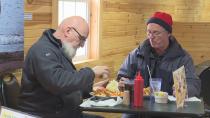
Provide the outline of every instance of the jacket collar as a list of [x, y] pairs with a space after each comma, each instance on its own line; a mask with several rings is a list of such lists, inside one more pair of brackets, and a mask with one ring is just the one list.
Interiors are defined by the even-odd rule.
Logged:
[[53, 33], [56, 31], [53, 29], [49, 29], [45, 31], [44, 31], [43, 35], [48, 37], [48, 38], [50, 41], [51, 42], [57, 46], [57, 47], [61, 48], [62, 46], [61, 40], [56, 38], [56, 37], [53, 36]]
[[53, 36], [53, 33], [56, 31], [53, 29], [49, 29], [45, 31], [44, 30], [43, 36], [46, 36], [49, 41], [53, 43], [56, 47], [58, 47], [61, 52], [64, 56], [70, 63], [74, 68], [76, 71], [76, 67], [73, 65], [72, 60], [73, 59], [69, 59], [63, 51], [61, 40], [56, 38], [56, 37]]

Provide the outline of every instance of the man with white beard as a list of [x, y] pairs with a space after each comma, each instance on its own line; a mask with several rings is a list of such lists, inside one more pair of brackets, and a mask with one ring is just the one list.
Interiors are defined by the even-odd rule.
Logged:
[[22, 74], [21, 89], [19, 100], [19, 104], [18, 108], [23, 111], [44, 118], [84, 118], [84, 116], [81, 112], [78, 105], [82, 102], [82, 98], [88, 95], [88, 94], [92, 89], [93, 82], [95, 77], [99, 77], [103, 75], [109, 75], [109, 71], [108, 67], [104, 66], [97, 66], [93, 68], [83, 68], [77, 71], [73, 63], [72, 64], [72, 59], [75, 55], [78, 48], [83, 47], [87, 37], [89, 33], [89, 28], [87, 22], [82, 18], [78, 16], [74, 16], [66, 19], [62, 22], [56, 30], [50, 29], [45, 31], [38, 41], [31, 47], [25, 59], [25, 61]]

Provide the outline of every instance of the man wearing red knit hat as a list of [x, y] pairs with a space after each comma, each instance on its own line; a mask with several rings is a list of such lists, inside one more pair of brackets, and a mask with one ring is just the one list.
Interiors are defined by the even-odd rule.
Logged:
[[[173, 87], [174, 82], [173, 81], [173, 77], [172, 72], [184, 65], [185, 66], [188, 94], [189, 97], [195, 96], [199, 96], [200, 92], [200, 81], [196, 75], [194, 66], [193, 61], [191, 57], [181, 46], [172, 34], [172, 27], [173, 21], [171, 15], [167, 13], [163, 12], [155, 12], [152, 17], [148, 19], [147, 24], [147, 30], [146, 28], [147, 37], [145, 41], [139, 46], [131, 52], [129, 54], [123, 63], [118, 73], [119, 87], [122, 90], [125, 86], [124, 82], [128, 79], [135, 79], [136, 72], [140, 71], [144, 79], [144, 86], [146, 87], [150, 86], [149, 81], [150, 75], [149, 77], [148, 66], [151, 71], [151, 76], [154, 78], [161, 78], [162, 80], [161, 91], [167, 92], [170, 96], [174, 94]], [[139, 118], [138, 114], [124, 114], [122, 118]]]

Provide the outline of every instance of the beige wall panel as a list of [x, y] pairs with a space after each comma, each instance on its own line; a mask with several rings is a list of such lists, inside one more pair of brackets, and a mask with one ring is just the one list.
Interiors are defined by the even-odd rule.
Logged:
[[32, 20], [29, 20], [25, 21], [24, 26], [24, 46], [25, 44], [24, 51], [25, 51], [24, 53], [26, 54], [31, 45], [39, 38], [44, 30], [44, 29], [49, 28], [51, 27], [52, 21], [52, 4], [52, 0], [25, 0], [24, 3], [25, 3], [24, 10], [25, 13], [31, 13], [32, 15]]
[[[104, 54], [103, 52], [102, 57], [106, 57], [113, 58], [111, 57], [117, 54], [124, 54], [122, 55], [127, 56], [129, 52], [133, 50], [133, 49], [137, 47], [138, 46], [128, 46], [130, 47], [126, 46], [122, 48], [121, 47], [114, 49], [112, 49], [104, 51]], [[119, 61], [121, 58], [122, 57], [118, 57], [114, 59], [117, 59], [114, 61]], [[121, 61], [120, 63], [122, 63]]]
[[29, 21], [31, 22], [25, 21], [24, 24], [24, 30], [37, 29], [41, 29], [50, 28], [51, 27], [50, 23], [52, 22], [46, 22], [48, 21], [43, 22], [37, 21], [39, 22], [35, 21]]
[[104, 25], [103, 33], [110, 32], [117, 32], [123, 30], [125, 31], [126, 29], [126, 31], [131, 30], [136, 30], [140, 28], [138, 26], [140, 25], [136, 24], [132, 25], [128, 24], [127, 25], [123, 25], [123, 26], [120, 25], [116, 26], [108, 25]]
[[35, 5], [25, 5], [25, 12], [36, 13], [44, 14], [47, 13], [51, 13], [51, 6], [47, 6]]
[[52, 19], [51, 20], [51, 16], [52, 18], [51, 13], [33, 13], [33, 20], [36, 21], [51, 21]]
[[177, 38], [178, 40], [181, 44], [192, 56], [195, 63], [196, 64], [201, 63], [201, 62], [206, 60], [210, 60], [210, 56], [206, 55], [209, 54], [210, 54], [210, 23], [206, 22], [195, 23], [179, 22], [175, 22], [174, 25], [174, 34]]
[[24, 0], [24, 4], [33, 5], [46, 5], [51, 6], [52, 4], [52, 0]]
[[25, 30], [25, 34], [26, 33], [28, 34], [23, 37], [30, 38], [40, 37], [43, 32], [45, 29], [32, 29], [34, 30], [30, 29], [32, 30]]
[[24, 41], [24, 45], [27, 46], [31, 46], [31, 44], [34, 44], [39, 38], [40, 37], [35, 37], [33, 38], [26, 38], [28, 39]]
[[103, 46], [102, 44], [103, 48], [101, 49], [106, 50], [114, 50], [120, 48], [128, 47], [132, 47], [136, 45], [135, 39], [134, 42], [131, 38], [131, 40], [127, 40], [126, 42], [121, 41], [119, 42], [116, 41], [111, 43], [107, 43]]
[[115, 14], [117, 13], [115, 12], [107, 12], [103, 14], [103, 20], [124, 20], [128, 19], [129, 15], [129, 13], [125, 12]]
[[26, 55], [27, 54], [29, 49], [31, 46], [32, 45], [25, 45], [24, 43], [24, 55]]

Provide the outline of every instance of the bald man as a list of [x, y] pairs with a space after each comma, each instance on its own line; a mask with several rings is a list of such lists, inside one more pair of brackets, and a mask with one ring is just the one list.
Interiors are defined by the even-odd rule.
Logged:
[[78, 16], [74, 16], [66, 19], [62, 22], [56, 30], [50, 29], [45, 31], [37, 42], [31, 47], [26, 56], [22, 73], [21, 90], [19, 100], [19, 104], [18, 108], [23, 111], [44, 118], [84, 118], [79, 108], [79, 104], [82, 102], [82, 98], [87, 95], [92, 89], [94, 78], [105, 74], [108, 75], [109, 71], [108, 67], [104, 66], [97, 66], [93, 68], [83, 68], [77, 71], [73, 63], [72, 64], [72, 59], [75, 55], [78, 48], [83, 47], [89, 32], [89, 28], [87, 22], [82, 18]]

